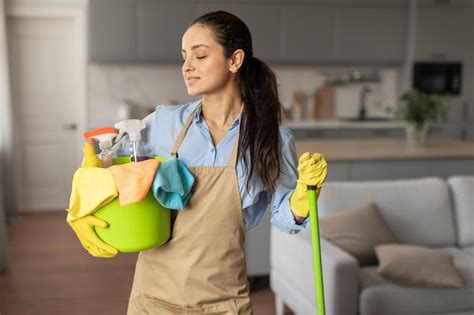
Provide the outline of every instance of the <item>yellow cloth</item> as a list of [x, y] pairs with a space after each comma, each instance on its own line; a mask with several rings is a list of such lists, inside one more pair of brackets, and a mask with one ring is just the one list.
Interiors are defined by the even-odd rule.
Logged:
[[298, 167], [298, 178], [296, 187], [290, 198], [290, 208], [294, 214], [300, 217], [307, 217], [309, 212], [309, 203], [307, 193], [307, 186], [309, 185], [317, 187], [317, 195], [318, 197], [321, 188], [327, 176], [327, 164], [323, 156], [318, 153], [310, 153], [306, 152], [300, 157]]
[[112, 175], [119, 193], [119, 202], [121, 206], [123, 206], [141, 201], [146, 197], [155, 176], [155, 174], [160, 164], [160, 161], [152, 159], [147, 160], [136, 163], [129, 163], [121, 165], [116, 165], [112, 166], [107, 169]]
[[75, 173], [73, 178], [72, 189], [69, 208], [68, 210], [71, 215], [71, 218], [81, 218], [96, 211], [96, 210], [113, 200], [118, 194], [112, 175], [107, 169], [94, 167], [80, 167]]
[[94, 230], [94, 226], [102, 228], [106, 228], [108, 225], [108, 223], [94, 216], [90, 215], [85, 216], [81, 218], [74, 218], [69, 212], [67, 219], [68, 223], [76, 234], [82, 245], [91, 255], [95, 257], [99, 257], [110, 258], [115, 256], [118, 252], [118, 250], [111, 246], [103, 242], [97, 235]]

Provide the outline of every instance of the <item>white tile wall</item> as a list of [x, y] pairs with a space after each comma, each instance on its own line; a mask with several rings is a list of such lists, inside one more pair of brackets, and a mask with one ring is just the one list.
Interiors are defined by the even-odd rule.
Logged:
[[111, 125], [120, 118], [120, 112], [123, 108], [123, 103], [128, 103], [135, 104], [132, 111], [133, 118], [143, 118], [149, 110], [160, 104], [177, 104], [184, 103], [193, 99], [187, 95], [185, 86], [182, 79], [179, 65], [157, 65], [151, 64], [135, 65], [113, 64], [90, 64], [88, 67], [88, 111], [89, 115], [88, 124], [89, 128], [93, 128], [107, 125]]
[[[380, 83], [355, 83], [338, 87], [336, 88], [335, 111], [336, 116], [341, 117], [347, 117], [356, 116], [358, 111], [359, 95], [360, 89], [365, 85], [369, 85], [373, 91], [367, 97], [367, 105], [368, 115], [373, 116], [386, 116], [385, 107], [396, 104], [398, 92], [398, 82], [399, 70], [396, 68], [379, 68], [379, 72], [381, 80]], [[341, 78], [356, 69], [362, 72], [371, 70], [363, 67], [321, 67], [304, 68], [298, 67], [273, 67], [279, 81], [280, 93], [280, 98], [285, 108], [290, 108], [293, 101], [293, 91], [298, 90], [302, 91], [305, 95], [307, 105], [311, 104], [316, 88], [322, 86], [327, 79]]]
[[[135, 64], [89, 64], [88, 69], [88, 110], [89, 116], [88, 127], [93, 128], [102, 126], [111, 125], [120, 118], [120, 112], [124, 102], [136, 104], [132, 113], [133, 118], [143, 118], [149, 110], [159, 104], [178, 104], [193, 100], [187, 93], [181, 74], [179, 65]], [[322, 86], [328, 78], [333, 78], [343, 75], [355, 67], [311, 67], [273, 66], [278, 81], [280, 97], [284, 108], [291, 108], [294, 90], [300, 90], [305, 94], [306, 100], [310, 103], [317, 87]], [[382, 79], [380, 83], [369, 83], [375, 91], [368, 96], [369, 115], [381, 116], [385, 114], [384, 107], [396, 102], [398, 75], [399, 71], [395, 68], [380, 68], [380, 75]], [[338, 88], [338, 96], [342, 99], [337, 104], [336, 112], [343, 113], [346, 117], [357, 113], [358, 99], [358, 92], [363, 85], [358, 83], [352, 85]], [[356, 68], [364, 71], [364, 68]]]

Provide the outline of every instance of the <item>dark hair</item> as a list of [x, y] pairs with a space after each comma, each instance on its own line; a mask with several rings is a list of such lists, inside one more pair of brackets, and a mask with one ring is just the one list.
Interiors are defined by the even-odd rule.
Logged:
[[280, 175], [281, 167], [279, 152], [279, 123], [281, 119], [281, 105], [278, 94], [276, 76], [269, 66], [257, 58], [253, 56], [252, 41], [250, 31], [244, 22], [233, 14], [223, 11], [218, 11], [205, 14], [197, 18], [191, 25], [200, 24], [211, 28], [218, 43], [223, 46], [225, 57], [229, 57], [238, 49], [242, 49], [245, 54], [244, 60], [238, 72], [237, 82], [244, 104], [241, 121], [241, 140], [239, 144], [239, 157], [243, 159], [245, 168], [249, 179], [256, 173], [262, 181], [265, 191], [273, 195], [276, 183]]

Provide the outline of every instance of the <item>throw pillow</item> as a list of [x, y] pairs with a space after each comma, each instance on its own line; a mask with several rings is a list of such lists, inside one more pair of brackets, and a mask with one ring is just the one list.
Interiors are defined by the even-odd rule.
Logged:
[[380, 263], [377, 270], [380, 275], [387, 279], [404, 285], [443, 288], [459, 288], [463, 286], [463, 281], [453, 262], [453, 258], [449, 253], [439, 250], [431, 249], [419, 246], [395, 244], [384, 244], [376, 247], [375, 251]]
[[330, 242], [343, 249], [352, 255], [359, 261], [360, 265], [368, 265], [377, 263], [374, 248], [377, 245], [387, 243], [396, 243], [397, 241], [379, 213], [375, 205], [371, 203], [353, 209], [340, 212], [320, 219], [320, 235]]

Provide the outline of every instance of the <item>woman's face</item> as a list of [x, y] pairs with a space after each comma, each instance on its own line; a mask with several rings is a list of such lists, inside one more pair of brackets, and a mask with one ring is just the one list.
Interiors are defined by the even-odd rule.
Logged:
[[224, 55], [223, 47], [216, 41], [212, 31], [207, 27], [201, 24], [194, 24], [184, 34], [182, 40], [182, 55], [183, 59], [182, 72], [189, 96], [200, 95], [216, 93], [228, 86], [231, 80], [231, 73], [229, 70], [228, 60]]

